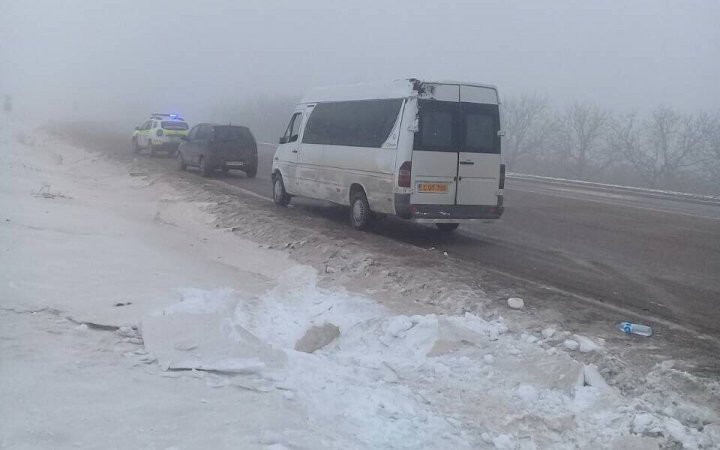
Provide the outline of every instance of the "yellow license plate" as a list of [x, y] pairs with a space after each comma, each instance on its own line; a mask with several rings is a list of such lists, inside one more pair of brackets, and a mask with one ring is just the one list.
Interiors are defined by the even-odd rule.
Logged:
[[418, 183], [417, 188], [418, 192], [425, 193], [447, 193], [449, 188], [448, 183]]

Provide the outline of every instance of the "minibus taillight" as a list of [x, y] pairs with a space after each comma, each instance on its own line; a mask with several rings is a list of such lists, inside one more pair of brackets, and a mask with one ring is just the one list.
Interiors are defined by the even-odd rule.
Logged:
[[499, 189], [504, 189], [505, 180], [506, 174], [506, 168], [505, 164], [501, 164], [500, 167], [500, 174]]
[[411, 186], [411, 179], [412, 161], [405, 161], [400, 167], [399, 171], [398, 180], [398, 186], [408, 188]]

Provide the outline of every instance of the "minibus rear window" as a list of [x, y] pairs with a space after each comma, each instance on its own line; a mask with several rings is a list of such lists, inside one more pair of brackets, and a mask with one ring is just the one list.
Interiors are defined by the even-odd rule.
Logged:
[[415, 134], [414, 147], [417, 150], [440, 151], [457, 152], [457, 146], [459, 106], [457, 102], [449, 102], [430, 100], [420, 100], [418, 105], [419, 109], [419, 131]]
[[497, 135], [499, 128], [499, 110], [497, 105], [462, 102], [464, 103], [430, 100], [419, 100], [419, 128], [414, 140], [414, 149], [418, 150], [447, 152], [500, 153], [500, 141]]
[[461, 103], [461, 110], [462, 117], [461, 130], [462, 139], [461, 140], [460, 151], [467, 152], [500, 154], [500, 140], [497, 134], [499, 129], [499, 111], [497, 105], [465, 103]]

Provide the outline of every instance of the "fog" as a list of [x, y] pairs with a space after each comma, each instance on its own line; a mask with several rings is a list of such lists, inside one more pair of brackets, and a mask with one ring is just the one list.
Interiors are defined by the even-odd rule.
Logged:
[[260, 96], [299, 96], [310, 86], [412, 77], [477, 81], [496, 84], [504, 95], [532, 92], [544, 95], [560, 106], [578, 99], [616, 110], [634, 110], [668, 104], [685, 111], [716, 109], [720, 102], [720, 3], [714, 0], [673, 2], [656, 0], [583, 2], [567, 1], [473, 1], [469, 2], [369, 1], [358, 2], [318, 1], [226, 1], [206, 2], [182, 0], [142, 2], [120, 1], [0, 1], [0, 95], [12, 95], [16, 113], [27, 117], [108, 118], [126, 125], [140, 123], [151, 110], [181, 112], [192, 122], [220, 116], [223, 108]]

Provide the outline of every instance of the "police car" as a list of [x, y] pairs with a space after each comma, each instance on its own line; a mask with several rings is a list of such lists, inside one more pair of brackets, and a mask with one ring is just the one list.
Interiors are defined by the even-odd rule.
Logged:
[[132, 138], [132, 145], [135, 153], [139, 153], [142, 149], [146, 149], [152, 157], [158, 152], [163, 151], [172, 154], [176, 152], [183, 137], [187, 136], [189, 127], [183, 118], [176, 114], [171, 114], [153, 113], [150, 118], [141, 125], [135, 128]]

